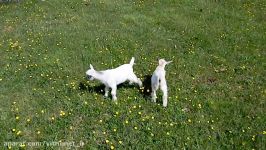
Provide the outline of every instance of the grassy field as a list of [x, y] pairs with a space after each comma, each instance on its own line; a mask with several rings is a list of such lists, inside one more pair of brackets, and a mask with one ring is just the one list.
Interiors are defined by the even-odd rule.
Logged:
[[[265, 86], [266, 48], [266, 2], [261, 0], [134, 0], [48, 0], [44, 1], [36, 0], [25, 0], [20, 2], [0, 3], [0, 143], [0, 147], [7, 149], [122, 149], [248, 149], [266, 149], [266, 111], [265, 102], [266, 90]], [[118, 89], [118, 104], [113, 103], [111, 99], [103, 99], [103, 86], [97, 81], [89, 82], [85, 77], [85, 72], [91, 62], [96, 70], [103, 70], [116, 67], [124, 63], [128, 63], [133, 55], [136, 59], [134, 70], [144, 83], [148, 83], [149, 77], [157, 66], [157, 58], [164, 58], [174, 62], [166, 67], [169, 90], [169, 104], [167, 108], [162, 108], [162, 102], [160, 96], [157, 104], [150, 102], [149, 91], [142, 91], [136, 86], [124, 84]], [[30, 145], [30, 142], [39, 142], [43, 145], [36, 146]], [[7, 142], [22, 142], [16, 145], [8, 146]]]

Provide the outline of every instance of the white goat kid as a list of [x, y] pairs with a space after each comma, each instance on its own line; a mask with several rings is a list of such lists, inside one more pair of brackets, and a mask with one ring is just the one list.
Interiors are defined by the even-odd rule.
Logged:
[[110, 87], [111, 89], [112, 98], [115, 102], [117, 99], [116, 95], [117, 85], [118, 85], [126, 81], [130, 81], [130, 83], [137, 83], [141, 88], [142, 84], [142, 83], [140, 79], [134, 74], [133, 70], [134, 60], [135, 60], [133, 56], [129, 64], [125, 64], [118, 67], [114, 69], [110, 69], [102, 71], [98, 71], [94, 70], [93, 66], [90, 63], [90, 68], [87, 72], [86, 70], [86, 74], [90, 80], [92, 80], [96, 79], [103, 83], [105, 86], [105, 97], [108, 97], [108, 92]]
[[153, 74], [151, 78], [151, 82], [152, 92], [151, 94], [153, 103], [154, 102], [156, 102], [156, 97], [157, 99], [156, 92], [158, 90], [159, 86], [163, 93], [163, 106], [166, 107], [167, 105], [167, 99], [168, 95], [167, 90], [167, 85], [165, 77], [165, 66], [173, 61], [165, 61], [164, 59], [160, 59], [159, 62], [159, 64]]

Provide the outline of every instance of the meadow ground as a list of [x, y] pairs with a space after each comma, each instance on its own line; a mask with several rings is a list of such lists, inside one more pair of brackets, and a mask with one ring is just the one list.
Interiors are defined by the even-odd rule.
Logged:
[[[48, 0], [44, 1], [36, 0], [25, 0], [18, 3], [0, 3], [0, 116], [0, 143], [2, 148], [20, 149], [64, 149], [69, 148], [74, 149], [79, 147], [71, 147], [54, 145], [48, 146], [53, 142], [75, 142], [75, 146], [82, 145], [82, 149], [261, 149], [265, 149], [266, 140], [265, 77], [265, 43], [266, 25], [265, 21], [266, 2], [261, 0], [229, 0], [225, 1], [213, 0], [127, 0]], [[90, 62], [98, 70], [116, 67], [121, 64], [128, 62], [133, 55], [136, 59], [135, 72], [148, 86], [149, 77], [157, 65], [157, 58], [164, 58], [174, 62], [166, 67], [169, 90], [169, 106], [163, 109], [161, 100], [156, 104], [150, 102], [149, 92], [140, 90], [137, 86], [125, 84], [118, 89], [118, 104], [103, 98], [103, 88], [99, 82], [88, 82], [85, 77], [85, 72], [89, 67]], [[45, 142], [49, 143], [33, 147], [29, 142]], [[8, 146], [6, 142], [24, 142], [18, 145]]]

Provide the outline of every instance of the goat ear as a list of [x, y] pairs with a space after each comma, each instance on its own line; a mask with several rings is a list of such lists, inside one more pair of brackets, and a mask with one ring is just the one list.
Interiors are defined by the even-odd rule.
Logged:
[[93, 66], [90, 64], [90, 69], [94, 70]]
[[172, 63], [172, 61], [167, 61], [166, 64]]

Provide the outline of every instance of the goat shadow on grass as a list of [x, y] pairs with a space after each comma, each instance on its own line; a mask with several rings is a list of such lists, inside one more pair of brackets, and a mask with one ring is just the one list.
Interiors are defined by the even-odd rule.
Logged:
[[[148, 101], [151, 101], [151, 79], [152, 75], [145, 75], [144, 78], [143, 83], [142, 81], [143, 87], [138, 89], [144, 99]], [[93, 86], [89, 86], [91, 85], [87, 84], [87, 81], [81, 81], [79, 84], [79, 90], [83, 91], [87, 91], [91, 93], [96, 93], [100, 94], [104, 96], [104, 90], [105, 86], [104, 84], [100, 84]], [[130, 84], [128, 82], [118, 85], [117, 89], [124, 88], [135, 88], [138, 86], [135, 84]], [[158, 95], [157, 103], [162, 103], [162, 98], [159, 97], [162, 97], [161, 93], [157, 93]], [[108, 98], [111, 98], [110, 92]]]
[[[151, 79], [152, 75], [145, 75], [144, 77], [143, 84], [143, 88], [138, 91], [142, 94], [142, 95], [145, 100], [151, 102], [152, 99], [151, 94], [152, 90], [151, 85]], [[162, 93], [157, 91], [157, 98], [156, 102], [157, 101], [156, 103], [161, 104], [163, 103], [162, 98]]]
[[100, 94], [104, 94], [104, 90], [105, 86], [102, 84], [101, 84], [94, 86], [90, 86], [85, 82], [80, 82], [79, 85], [79, 90], [83, 91], [87, 91], [91, 93], [95, 93], [93, 92]]
[[150, 100], [151, 98], [151, 75], [145, 75], [144, 78], [143, 82], [143, 86], [139, 91], [146, 100]]
[[[104, 90], [105, 86], [104, 84], [100, 84], [93, 86], [88, 85], [86, 82], [80, 82], [79, 85], [79, 89], [82, 91], [87, 91], [91, 93], [95, 93], [93, 92], [100, 94], [104, 96], [104, 92], [105, 94]], [[119, 85], [118, 84], [117, 89], [124, 88], [132, 88], [136, 87], [136, 85], [127, 83], [124, 83]], [[107, 96], [111, 98], [110, 93], [110, 92], [109, 90], [109, 96]]]

